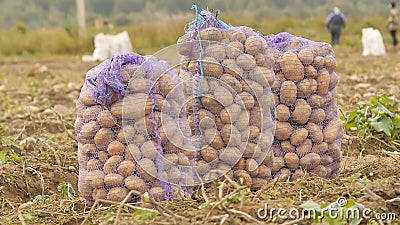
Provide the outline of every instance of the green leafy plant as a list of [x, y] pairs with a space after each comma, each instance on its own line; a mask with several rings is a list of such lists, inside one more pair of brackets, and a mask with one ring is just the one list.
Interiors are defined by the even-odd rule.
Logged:
[[362, 101], [358, 103], [358, 108], [351, 112], [347, 115], [345, 128], [349, 131], [357, 131], [359, 137], [366, 137], [370, 135], [379, 136], [379, 137], [388, 141], [393, 144], [400, 146], [400, 119], [399, 106], [400, 104], [397, 98], [393, 96], [388, 97], [386, 94], [382, 94], [375, 97], [371, 99], [366, 101]]
[[5, 150], [1, 150], [3, 151], [0, 151], [0, 164], [4, 164], [8, 162], [16, 162], [18, 163], [22, 161], [21, 158], [22, 157], [18, 154], [13, 152], [9, 152]]
[[362, 211], [366, 208], [362, 204], [358, 203], [350, 199], [345, 202], [347, 204], [343, 204], [339, 200], [332, 203], [326, 202], [328, 203], [319, 204], [311, 200], [307, 201], [299, 206], [307, 211], [312, 215], [308, 215], [314, 220], [314, 223], [326, 223], [330, 225], [359, 225], [362, 221]]
[[43, 205], [48, 203], [51, 202], [51, 197], [48, 195], [36, 195], [33, 200], [33, 203], [36, 205]]
[[341, 179], [343, 180], [357, 182], [358, 182], [365, 185], [366, 184], [371, 183], [371, 180], [368, 179], [367, 176], [362, 175], [361, 173], [357, 172], [346, 178]]
[[77, 195], [71, 184], [68, 182], [63, 182], [58, 185], [58, 190], [61, 194], [64, 199], [68, 199], [71, 200], [76, 198], [77, 196]]
[[133, 214], [132, 218], [136, 220], [147, 220], [145, 221], [154, 220], [159, 214], [157, 212], [153, 212], [144, 210], [135, 210]]

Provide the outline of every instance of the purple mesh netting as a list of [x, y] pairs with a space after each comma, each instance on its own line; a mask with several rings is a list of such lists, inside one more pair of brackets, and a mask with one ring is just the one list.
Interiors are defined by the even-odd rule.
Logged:
[[101, 104], [111, 104], [114, 93], [117, 93], [118, 97], [118, 101], [122, 99], [125, 93], [125, 87], [122, 81], [121, 71], [121, 67], [128, 64], [137, 64], [139, 65], [143, 63], [144, 57], [135, 53], [128, 53], [124, 54], [119, 54], [115, 56], [109, 60], [104, 61], [101, 65], [103, 68], [97, 75], [87, 81], [92, 85], [93, 93], [95, 97], [97, 102]]

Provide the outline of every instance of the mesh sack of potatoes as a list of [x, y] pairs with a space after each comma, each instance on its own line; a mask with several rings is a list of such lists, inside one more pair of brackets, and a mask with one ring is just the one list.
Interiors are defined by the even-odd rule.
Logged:
[[196, 170], [195, 183], [206, 183], [218, 179], [225, 179], [224, 175], [248, 186], [253, 190], [258, 190], [271, 179], [272, 154], [271, 147], [273, 139], [274, 101], [270, 86], [274, 82], [273, 59], [266, 54], [267, 44], [262, 35], [247, 26], [235, 27], [227, 25], [207, 11], [198, 12], [198, 19], [189, 24], [185, 34], [178, 39], [177, 44], [178, 51], [181, 56], [180, 76], [184, 83], [185, 92], [188, 97], [188, 101], [185, 105], [192, 134], [192, 139], [198, 153], [196, 157]]
[[183, 89], [179, 85], [180, 80], [177, 71], [169, 66], [166, 61], [160, 60], [153, 56], [143, 56], [133, 53], [122, 54], [105, 61], [87, 72], [85, 81], [76, 104], [77, 109], [76, 130], [78, 142], [78, 150], [79, 172], [78, 187], [81, 195], [90, 203], [98, 199], [105, 199], [115, 201], [122, 201], [130, 191], [134, 191], [127, 201], [135, 201], [139, 199], [138, 193], [148, 192], [155, 200], [175, 199], [190, 194], [190, 188], [192, 176], [192, 167], [195, 155], [190, 141], [190, 132], [185, 111], [180, 109], [179, 105], [183, 105], [184, 97]]
[[274, 140], [272, 148], [274, 155], [272, 174], [282, 180], [295, 180], [309, 173], [326, 178], [330, 178], [337, 175], [341, 159], [341, 152], [340, 145], [343, 132], [336, 102], [337, 98], [336, 89], [339, 76], [334, 72], [336, 65], [335, 56], [331, 46], [327, 43], [315, 42], [286, 33], [278, 34], [264, 37], [270, 47], [268, 53], [274, 60], [275, 79], [271, 87], [275, 99], [276, 109], [276, 127]]

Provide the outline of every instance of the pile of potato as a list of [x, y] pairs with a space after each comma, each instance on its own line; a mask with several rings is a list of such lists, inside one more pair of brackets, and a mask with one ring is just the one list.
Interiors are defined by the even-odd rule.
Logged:
[[[179, 77], [176, 70], [170, 68], [166, 61], [159, 61], [154, 57], [150, 57], [142, 65], [128, 64], [122, 66], [121, 74], [123, 83], [126, 87], [124, 99], [120, 100], [114, 94], [112, 104], [98, 104], [93, 94], [94, 87], [88, 80], [99, 73], [107, 64], [103, 63], [92, 69], [86, 74], [86, 81], [76, 104], [77, 108], [76, 130], [78, 141], [79, 179], [78, 183], [80, 194], [90, 203], [97, 199], [106, 199], [114, 201], [120, 201], [124, 199], [131, 189], [142, 193], [147, 192], [157, 200], [180, 197], [185, 194], [185, 189], [180, 187], [191, 183], [192, 171], [190, 166], [194, 164], [195, 151], [190, 142], [190, 135], [185, 138], [184, 133], [190, 134], [190, 132], [177, 132], [178, 129], [184, 131], [189, 129], [185, 115], [180, 109], [184, 99], [183, 91], [178, 87]], [[136, 201], [138, 196], [133, 196], [132, 201]]]
[[[194, 143], [198, 152], [196, 163], [197, 182], [208, 182], [222, 177], [223, 174], [248, 186], [253, 190], [258, 190], [271, 179], [272, 155], [271, 146], [273, 139], [274, 98], [270, 88], [274, 81], [273, 58], [266, 55], [267, 44], [262, 35], [258, 34], [248, 27], [234, 27], [230, 29], [222, 29], [211, 26], [200, 31], [201, 46], [196, 31], [191, 31], [179, 38], [177, 43], [179, 54], [182, 54], [180, 73], [180, 77], [184, 81], [186, 94], [191, 96], [185, 106]], [[203, 69], [204, 77], [201, 76], [200, 61]]]
[[271, 87], [275, 99], [276, 109], [275, 135], [273, 145], [274, 159], [271, 171], [274, 176], [282, 180], [295, 180], [304, 176], [305, 171], [322, 177], [329, 178], [337, 175], [341, 159], [340, 142], [342, 134], [342, 124], [339, 118], [336, 102], [336, 86], [338, 82], [338, 75], [334, 72], [336, 62], [333, 50], [329, 44], [310, 41], [290, 35], [285, 44], [285, 48], [276, 48], [272, 45], [267, 51], [269, 56], [274, 59], [274, 65], [275, 79]]

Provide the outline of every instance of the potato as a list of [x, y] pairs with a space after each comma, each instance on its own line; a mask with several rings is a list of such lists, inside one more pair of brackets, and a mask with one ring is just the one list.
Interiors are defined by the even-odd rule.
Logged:
[[329, 73], [326, 69], [322, 69], [318, 71], [317, 84], [318, 84], [317, 93], [320, 95], [324, 95], [328, 93], [329, 89], [330, 77]]
[[116, 117], [118, 119], [122, 119], [123, 111], [123, 100], [115, 102], [111, 106], [111, 111], [112, 115]]
[[236, 78], [240, 78], [242, 77], [244, 72], [242, 68], [237, 64], [235, 59], [226, 59], [221, 63], [224, 71], [225, 72], [235, 77]]
[[309, 134], [309, 136], [314, 143], [318, 144], [322, 142], [324, 138], [322, 130], [319, 126], [314, 123], [311, 123], [311, 122], [307, 124], [306, 129], [308, 130]]
[[239, 55], [243, 54], [244, 50], [244, 47], [242, 43], [238, 41], [233, 41], [229, 43], [228, 44], [226, 47], [226, 54], [227, 58], [232, 59], [236, 59]]
[[312, 64], [316, 69], [319, 69], [324, 67], [325, 63], [325, 62], [324, 58], [320, 56], [316, 56], [313, 61]]
[[153, 161], [147, 158], [143, 158], [137, 162], [137, 172], [140, 177], [144, 179], [148, 182], [151, 182], [155, 180], [157, 176], [157, 170], [156, 166]]
[[327, 168], [326, 167], [322, 165], [319, 165], [317, 166], [309, 172], [312, 174], [314, 174], [318, 176], [323, 178], [327, 178], [328, 172]]
[[273, 70], [269, 68], [256, 66], [254, 69], [249, 72], [248, 76], [250, 79], [255, 81], [261, 85], [265, 87], [267, 86], [271, 86], [273, 84], [274, 78], [274, 72]]
[[107, 152], [111, 155], [122, 155], [124, 151], [125, 147], [121, 142], [117, 141], [114, 141], [110, 142], [110, 143], [107, 148]]
[[93, 91], [86, 85], [84, 85], [81, 90], [81, 92], [79, 98], [79, 99], [84, 105], [89, 106], [95, 105], [96, 103], [95, 96], [94, 98]]
[[296, 147], [291, 144], [290, 141], [282, 141], [280, 147], [281, 145], [281, 149], [285, 152], [287, 153], [288, 152], [295, 152], [296, 148]]
[[314, 145], [312, 148], [311, 152], [313, 152], [321, 155], [325, 153], [328, 149], [328, 144], [326, 142], [322, 142], [322, 143]]
[[320, 123], [325, 120], [326, 114], [325, 116], [325, 111], [323, 109], [317, 108], [318, 109], [313, 109], [310, 116], [309, 122], [315, 123], [317, 123], [315, 124]]
[[329, 72], [333, 72], [335, 70], [336, 66], [336, 61], [333, 55], [328, 55], [324, 57], [324, 63], [326, 70], [327, 68]]
[[[186, 166], [190, 166], [192, 163], [190, 159], [183, 153], [178, 153], [178, 164], [181, 165]], [[189, 152], [187, 151], [186, 151], [184, 152]]]
[[[245, 131], [249, 125], [249, 113], [246, 111], [242, 111], [239, 117], [235, 123], [235, 127], [240, 131]], [[218, 126], [216, 127], [222, 127], [220, 126], [216, 125]]]
[[265, 47], [263, 46], [266, 46], [265, 39], [260, 36], [256, 35], [255, 36], [251, 36], [246, 39], [244, 44], [245, 52], [251, 55], [254, 55], [261, 52], [265, 51]]
[[165, 178], [162, 177], [161, 179], [164, 181], [176, 184], [181, 179], [182, 175], [181, 171], [176, 167], [171, 167], [166, 173]]
[[240, 30], [236, 30], [238, 31], [233, 32], [230, 37], [230, 40], [233, 41], [237, 41], [243, 43], [244, 43], [246, 39], [246, 36], [244, 32]]
[[244, 70], [252, 70], [256, 66], [256, 62], [254, 57], [252, 55], [246, 54], [240, 54], [236, 59], [236, 64], [241, 68]]
[[255, 99], [254, 98], [250, 93], [246, 92], [242, 92], [237, 95], [236, 95], [235, 99], [235, 103], [236, 103], [241, 106], [245, 108], [246, 110], [250, 110], [254, 107], [255, 103]]
[[217, 87], [214, 92], [214, 97], [216, 101], [220, 103], [224, 106], [226, 107], [232, 104], [233, 102], [233, 98], [232, 94], [227, 88], [220, 86], [221, 87]]
[[95, 119], [99, 116], [98, 115], [102, 109], [103, 108], [99, 105], [93, 105], [95, 106], [86, 107], [88, 108], [83, 108], [83, 111], [81, 116], [85, 123], [91, 120], [97, 120]]
[[316, 69], [311, 65], [309, 65], [305, 67], [305, 75], [307, 78], [316, 79], [318, 77], [318, 73]]
[[78, 136], [82, 136], [84, 138], [90, 138], [94, 137], [99, 130], [100, 128], [97, 122], [95, 121], [90, 121], [92, 122], [85, 123], [81, 128], [81, 129], [79, 133], [80, 135]]
[[144, 117], [150, 113], [152, 107], [150, 101], [147, 101], [148, 95], [149, 94], [141, 93], [138, 93], [134, 94], [126, 95], [124, 98], [123, 113], [123, 117], [126, 119], [130, 119], [137, 120]]
[[133, 176], [127, 176], [129, 177], [125, 178], [125, 186], [130, 190], [134, 190], [139, 192], [142, 193], [146, 192], [148, 189], [149, 188], [146, 182], [141, 178], [137, 176], [131, 175]]
[[278, 171], [285, 166], [285, 161], [283, 157], [273, 157], [271, 171], [273, 173], [279, 172]]
[[206, 162], [210, 162], [215, 160], [218, 159], [218, 151], [212, 147], [210, 146], [207, 147], [200, 150], [201, 155]]
[[80, 148], [82, 152], [82, 153], [87, 154], [94, 153], [98, 153], [99, 151], [96, 146], [95, 144], [85, 144]]
[[280, 88], [281, 88], [281, 84], [285, 81], [285, 78], [283, 74], [279, 72], [280, 73], [276, 73], [275, 76], [274, 81], [271, 86], [271, 91], [273, 91], [275, 93], [279, 92]]
[[217, 149], [220, 149], [224, 147], [225, 145], [220, 133], [218, 130], [215, 130], [215, 135], [214, 133], [213, 140], [212, 138], [210, 144], [213, 148]]
[[[132, 157], [135, 161], [139, 160], [142, 156], [141, 152], [138, 146], [134, 144], [129, 144], [126, 148], [125, 153], [125, 155], [128, 151]], [[125, 157], [126, 158], [127, 158], [126, 154]]]
[[132, 93], [146, 93], [146, 94], [150, 92], [150, 82], [145, 78], [141, 78], [135, 75], [132, 80], [132, 83], [128, 86], [128, 90]]
[[290, 153], [286, 153], [284, 157], [286, 167], [290, 169], [295, 170], [299, 167], [299, 158], [297, 154], [292, 152], [288, 152]]
[[208, 27], [210, 28], [206, 28], [200, 31], [200, 36], [202, 40], [217, 41], [223, 40], [222, 39], [222, 34], [220, 30], [214, 27]]
[[332, 142], [338, 138], [338, 136], [342, 129], [342, 123], [340, 119], [338, 118], [334, 118], [336, 119], [331, 120], [326, 126], [323, 131], [324, 135], [324, 141], [329, 143]]
[[89, 171], [86, 175], [85, 179], [87, 184], [92, 188], [102, 188], [104, 184], [104, 180], [105, 174], [100, 170], [92, 170], [94, 171]]
[[118, 164], [123, 161], [123, 157], [119, 155], [115, 155], [113, 156], [112, 156], [106, 161], [104, 165], [103, 170], [106, 174], [111, 173], [116, 171], [117, 167]]
[[278, 179], [278, 181], [284, 182], [288, 180], [289, 179], [291, 175], [291, 171], [290, 170], [286, 168], [282, 168], [278, 173], [276, 173], [275, 177], [279, 178]]
[[98, 149], [106, 149], [110, 143], [114, 140], [114, 132], [109, 128], [101, 128], [96, 134], [94, 137], [94, 141]]
[[252, 185], [250, 186], [250, 190], [252, 191], [256, 191], [261, 189], [264, 186], [268, 184], [268, 180], [261, 178], [252, 178]]
[[227, 124], [221, 128], [221, 136], [224, 142], [227, 146], [239, 146], [241, 141], [241, 134], [239, 130], [234, 126], [230, 124]]
[[219, 159], [231, 166], [235, 165], [238, 162], [242, 155], [242, 153], [238, 148], [234, 147], [227, 147], [221, 150], [220, 149]]
[[179, 37], [177, 41], [177, 45], [178, 53], [183, 56], [186, 55], [190, 55], [192, 50], [192, 44], [190, 36], [186, 35], [182, 35], [184, 36]]
[[305, 175], [304, 171], [301, 169], [297, 169], [291, 176], [290, 181], [293, 182], [304, 177]]
[[94, 189], [92, 194], [92, 198], [95, 200], [104, 199], [106, 199], [107, 195], [107, 191], [103, 188], [99, 188], [101, 189]]
[[321, 165], [329, 165], [333, 163], [333, 158], [331, 156], [327, 155], [323, 155], [322, 157], [321, 155]]
[[[240, 106], [237, 104], [233, 104], [221, 110], [220, 117], [221, 121], [226, 124], [231, 123], [233, 123], [239, 119], [239, 115], [240, 116], [242, 111]], [[250, 94], [251, 98], [254, 98], [251, 96]], [[236, 102], [236, 99], [235, 100]]]
[[297, 84], [298, 96], [303, 98], [308, 97], [312, 94], [314, 94], [317, 90], [318, 85], [316, 80], [315, 79], [307, 78], [305, 79], [304, 79]]
[[124, 143], [129, 142], [131, 142], [136, 132], [136, 131], [133, 126], [129, 125], [124, 125], [122, 129], [119, 130], [116, 136], [116, 139], [120, 142]]
[[304, 128], [295, 128], [291, 136], [290, 137], [290, 143], [295, 146], [297, 146], [303, 143], [308, 136], [308, 130]]
[[319, 108], [324, 104], [324, 100], [321, 96], [316, 94], [312, 94], [307, 100], [307, 102], [311, 107], [312, 109]]
[[249, 121], [251, 125], [253, 125], [257, 126], [261, 128], [261, 122], [265, 121], [268, 118], [263, 118], [261, 114], [261, 110], [260, 107], [256, 106], [250, 111], [250, 114]]
[[275, 109], [276, 118], [278, 121], [285, 122], [288, 120], [291, 114], [289, 110], [289, 107], [285, 106], [287, 105], [279, 104]]
[[300, 166], [301, 168], [309, 170], [314, 168], [318, 166], [320, 164], [321, 160], [321, 156], [315, 153], [309, 153], [305, 155], [300, 159]]
[[98, 153], [98, 157], [101, 162], [104, 163], [109, 159], [110, 155], [105, 151], [99, 151]]
[[296, 84], [292, 81], [284, 81], [281, 86], [280, 93], [280, 102], [288, 106], [292, 105], [295, 103], [297, 95], [297, 88]]
[[280, 66], [284, 75], [286, 79], [296, 82], [301, 81], [304, 77], [304, 75], [305, 69], [303, 65], [296, 54], [291, 52], [285, 52], [282, 57], [280, 61]]
[[164, 200], [166, 194], [165, 190], [161, 187], [152, 187], [149, 191], [149, 195], [157, 201], [161, 201]]
[[104, 183], [106, 187], [112, 187], [121, 186], [124, 182], [124, 177], [119, 174], [115, 173], [110, 173], [106, 175], [105, 175], [104, 179]]
[[296, 148], [296, 152], [298, 154], [296, 155], [303, 156], [310, 152], [312, 148], [312, 143], [311, 139], [306, 139], [305, 141]]
[[232, 169], [234, 170], [232, 171], [240, 170], [244, 170], [245, 168], [245, 160], [244, 158], [240, 158], [238, 162], [236, 163]]
[[239, 149], [244, 152], [243, 153], [242, 157], [247, 158], [252, 158], [259, 156], [261, 152], [261, 149], [257, 144], [249, 142], [242, 142], [240, 147]]
[[334, 87], [335, 89], [339, 81], [339, 77], [335, 72], [331, 72], [330, 74], [330, 78], [329, 89], [330, 91], [334, 89]]
[[312, 63], [314, 59], [314, 55], [312, 51], [310, 49], [306, 48], [303, 49], [298, 52], [298, 56], [299, 60], [304, 64], [302, 65], [308, 65]]
[[252, 184], [252, 179], [251, 177], [246, 171], [242, 170], [236, 170], [235, 172], [234, 170], [234, 175], [235, 181], [239, 183], [240, 185], [244, 185], [250, 187]]
[[209, 172], [211, 168], [209, 164], [203, 160], [198, 160], [196, 164], [196, 167], [195, 168], [197, 173], [201, 176], [202, 176]]
[[140, 149], [143, 156], [144, 157], [148, 158], [154, 161], [159, 153], [157, 148], [158, 144], [156, 142], [150, 141], [144, 142]]
[[223, 107], [217, 100], [211, 97], [206, 96], [202, 96], [204, 97], [201, 97], [201, 102], [204, 107], [209, 111], [213, 113], [214, 115], [218, 115], [222, 109]]
[[308, 121], [312, 111], [311, 107], [310, 107], [304, 99], [297, 99], [295, 103], [295, 108], [293, 112], [292, 113], [292, 117], [294, 120], [296, 122], [300, 124], [304, 124]]
[[286, 122], [275, 121], [275, 131], [274, 135], [277, 140], [286, 140], [289, 138], [293, 131], [293, 128], [290, 123]]
[[262, 86], [256, 82], [251, 80], [242, 80], [240, 81], [242, 85], [242, 90], [245, 92], [247, 92], [256, 97], [256, 98], [259, 97], [263, 95], [264, 90], [263, 86]]
[[268, 166], [264, 165], [260, 165], [258, 168], [258, 172], [257, 177], [261, 178], [268, 179], [268, 180], [271, 179], [271, 170]]
[[203, 67], [204, 75], [207, 76], [219, 79], [223, 73], [223, 68], [221, 64], [220, 64], [218, 60], [212, 57], [205, 57], [202, 62]]
[[227, 73], [226, 73], [222, 75], [220, 79], [221, 83], [225, 86], [225, 85], [233, 89], [235, 92], [240, 93], [242, 90], [242, 86], [239, 80], [238, 80], [233, 76]]
[[216, 60], [221, 61], [226, 57], [225, 47], [224, 46], [220, 44], [216, 44], [210, 43], [210, 45], [206, 46], [204, 51], [205, 55], [216, 59]]
[[98, 170], [102, 169], [102, 164], [100, 160], [96, 159], [91, 159], [87, 161], [86, 166], [87, 170], [91, 171], [92, 170]]
[[247, 170], [250, 175], [250, 176], [254, 177], [258, 176], [259, 170], [259, 165], [255, 159], [251, 158], [245, 160], [245, 166], [246, 172]]
[[270, 62], [269, 60], [271, 59], [267, 59], [265, 54], [261, 53], [258, 53], [254, 55], [254, 57], [256, 61], [256, 65], [259, 66], [265, 67], [272, 68], [271, 60]]
[[251, 138], [255, 138], [259, 135], [260, 131], [259, 127], [255, 126], [250, 126], [249, 129], [249, 133], [248, 137]]
[[[179, 131], [175, 123], [171, 122], [164, 122], [163, 125], [158, 128], [159, 133], [162, 143], [166, 143], [167, 142], [175, 136], [175, 134], [178, 134], [179, 132]], [[203, 122], [202, 120], [201, 122]], [[179, 135], [178, 136], [179, 138]]]
[[119, 202], [123, 201], [128, 194], [128, 190], [126, 188], [122, 187], [115, 187], [111, 189], [110, 189], [107, 195], [107, 200], [118, 202]]
[[130, 175], [134, 172], [136, 168], [136, 164], [132, 161], [128, 160], [125, 160], [121, 162], [117, 168], [118, 175], [119, 174], [123, 176], [126, 177]]

